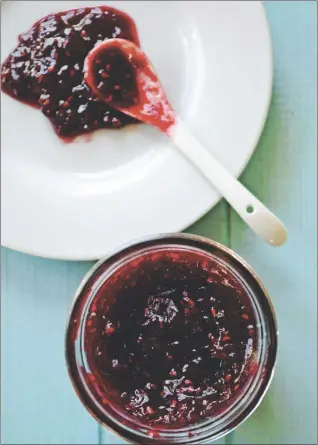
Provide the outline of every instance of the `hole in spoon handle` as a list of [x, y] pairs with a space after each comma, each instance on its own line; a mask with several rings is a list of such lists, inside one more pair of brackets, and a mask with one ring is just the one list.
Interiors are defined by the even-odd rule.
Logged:
[[[263, 204], [255, 197], [253, 197], [253, 204], [249, 204], [241, 209], [242, 206], [232, 205], [246, 223], [260, 236], [272, 245], [277, 246], [282, 245], [286, 241], [287, 235], [287, 231], [283, 223]], [[240, 184], [241, 191], [242, 195], [248, 194], [249, 196], [250, 192], [245, 187]]]
[[172, 129], [169, 135], [175, 144], [182, 152], [200, 171], [209, 181], [223, 196], [249, 226], [261, 237], [269, 243], [277, 246], [283, 244], [287, 237], [287, 232], [285, 227], [281, 221], [223, 167], [204, 146], [200, 143], [183, 122], [177, 119], [177, 123]]

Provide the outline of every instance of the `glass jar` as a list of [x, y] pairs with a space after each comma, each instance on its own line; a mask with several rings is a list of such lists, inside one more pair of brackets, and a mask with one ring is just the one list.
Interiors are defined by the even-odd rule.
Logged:
[[[234, 252], [218, 243], [198, 236], [183, 234], [157, 236], [145, 239], [123, 248], [95, 264], [85, 277], [77, 290], [71, 311], [66, 334], [66, 357], [69, 374], [76, 392], [87, 409], [104, 427], [108, 428], [130, 442], [141, 444], [167, 443], [176, 444], [208, 443], [221, 437], [230, 432], [250, 416], [260, 403], [266, 392], [273, 376], [277, 352], [277, 326], [274, 311], [267, 292], [250, 266]], [[179, 249], [199, 255], [203, 254], [236, 277], [248, 297], [248, 304], [254, 315], [256, 333], [253, 358], [254, 362], [253, 370], [237, 394], [226, 407], [214, 415], [199, 422], [178, 428], [160, 426], [154, 429], [108, 400], [105, 401], [105, 395], [94, 385], [95, 375], [90, 367], [89, 346], [85, 339], [85, 328], [88, 322], [88, 315], [95, 304], [98, 293], [103, 285], [105, 292], [105, 287], [116, 271], [138, 258], [158, 252], [170, 252]]]

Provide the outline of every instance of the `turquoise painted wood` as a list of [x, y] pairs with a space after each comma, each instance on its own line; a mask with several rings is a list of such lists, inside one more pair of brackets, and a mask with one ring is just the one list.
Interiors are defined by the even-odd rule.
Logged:
[[[316, 319], [317, 283], [317, 188], [317, 101], [317, 42], [316, 2], [288, 2], [270, 2], [265, 4], [272, 32], [275, 61], [275, 80], [273, 100], [266, 128], [256, 151], [241, 180], [279, 215], [288, 226], [290, 235], [287, 245], [277, 249], [267, 246], [252, 234], [223, 200], [210, 213], [188, 230], [210, 237], [235, 249], [254, 267], [271, 294], [276, 308], [280, 327], [280, 349], [276, 375], [271, 388], [260, 408], [235, 432], [220, 442], [230, 444], [317, 444], [317, 368], [317, 323]], [[64, 330], [72, 295], [82, 277], [92, 264], [54, 261], [35, 258], [2, 248], [1, 288], [1, 444], [112, 444], [124, 443], [105, 430], [101, 429], [80, 404], [69, 382], [64, 363]]]
[[76, 288], [83, 275], [90, 266], [86, 263], [70, 263], [46, 260], [2, 249], [1, 288], [1, 444], [98, 444], [98, 427], [79, 402], [71, 385], [67, 373], [64, 358], [64, 339], [67, 315]]
[[254, 267], [268, 289], [276, 308], [280, 330], [280, 345], [276, 375], [269, 393], [259, 409], [235, 434], [235, 444], [317, 444], [317, 149], [317, 2], [268, 2], [266, 7], [274, 45], [275, 78], [272, 104], [267, 124], [263, 136], [252, 160], [244, 173], [242, 180], [247, 185], [287, 223], [289, 231], [289, 240], [283, 248], [274, 249], [264, 244], [248, 231], [232, 211], [230, 217], [231, 246]]

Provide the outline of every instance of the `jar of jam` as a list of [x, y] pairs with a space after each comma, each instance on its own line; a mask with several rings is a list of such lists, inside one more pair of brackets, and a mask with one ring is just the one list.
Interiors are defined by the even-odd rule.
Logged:
[[253, 412], [265, 394], [273, 375], [277, 350], [277, 327], [273, 308], [265, 289], [251, 268], [231, 250], [215, 242], [194, 235], [176, 234], [156, 236], [125, 247], [97, 263], [86, 276], [77, 291], [71, 312], [66, 334], [66, 356], [69, 373], [77, 394], [91, 414], [104, 426], [131, 442], [142, 444], [162, 443], [167, 444], [208, 443], [230, 432]]

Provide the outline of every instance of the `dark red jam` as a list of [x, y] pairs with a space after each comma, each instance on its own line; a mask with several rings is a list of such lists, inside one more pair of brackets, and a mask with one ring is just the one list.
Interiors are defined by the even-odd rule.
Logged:
[[[103, 6], [88, 8], [81, 8], [49, 15], [36, 22], [31, 29], [19, 36], [19, 44], [2, 65], [1, 76], [2, 90], [17, 99], [40, 108], [52, 123], [57, 134], [62, 137], [69, 138], [101, 128], [119, 128], [136, 120], [111, 107], [104, 101], [100, 101], [90, 89], [84, 80], [83, 66], [86, 57], [96, 44], [110, 38], [122, 38], [133, 42], [139, 46], [139, 40], [134, 22], [129, 16], [115, 9]], [[121, 71], [119, 66], [113, 66], [119, 76]], [[114, 84], [111, 92], [116, 89]]]
[[254, 313], [244, 286], [230, 269], [201, 252], [177, 248], [169, 250], [160, 250], [140, 256], [128, 262], [112, 274], [101, 286], [89, 307], [85, 323], [84, 346], [90, 373], [86, 374], [87, 383], [102, 405], [112, 404], [151, 427], [153, 432], [158, 428], [178, 428], [199, 422], [216, 415], [233, 403], [255, 369], [253, 357], [257, 333]]
[[120, 108], [127, 108], [139, 102], [136, 80], [136, 74], [134, 66], [130, 63], [119, 48], [113, 48], [108, 51], [101, 51], [94, 61], [93, 74], [94, 78], [93, 81], [99, 94], [106, 102], [110, 102], [117, 105]]
[[145, 53], [135, 44], [122, 39], [111, 39], [98, 44], [89, 54], [85, 63], [85, 80], [95, 94], [111, 106], [141, 121], [154, 126], [167, 134], [176, 123], [174, 112], [168, 100], [157, 75]]

